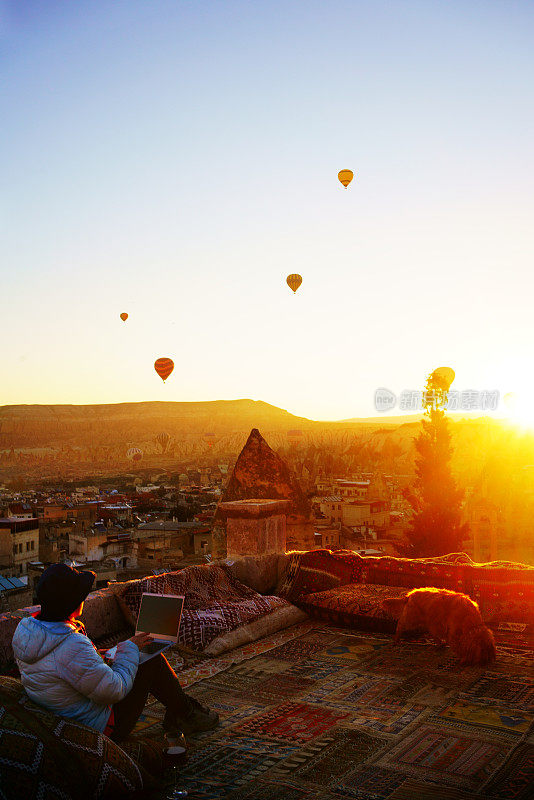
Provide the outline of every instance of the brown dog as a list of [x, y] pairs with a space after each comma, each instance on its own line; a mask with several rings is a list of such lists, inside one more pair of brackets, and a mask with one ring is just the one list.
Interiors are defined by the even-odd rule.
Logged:
[[471, 600], [467, 595], [443, 589], [431, 588], [412, 589], [404, 598], [383, 600], [382, 605], [393, 617], [399, 617], [394, 641], [397, 643], [404, 632], [422, 629], [427, 630], [438, 644], [447, 643], [459, 659], [462, 665], [485, 665], [495, 660], [496, 652], [493, 634], [484, 624], [477, 603]]

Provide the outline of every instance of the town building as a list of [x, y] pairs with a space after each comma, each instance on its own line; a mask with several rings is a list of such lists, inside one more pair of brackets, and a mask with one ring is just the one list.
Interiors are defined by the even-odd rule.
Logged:
[[342, 479], [335, 479], [333, 486], [333, 494], [340, 497], [342, 501], [345, 500], [362, 499], [367, 498], [369, 487], [371, 483], [369, 480], [363, 481], [357, 481]]
[[315, 525], [315, 549], [324, 548], [333, 550], [341, 548], [342, 535], [341, 526], [321, 525]]
[[212, 551], [212, 532], [210, 526], [198, 522], [190, 521], [183, 522], [158, 519], [140, 525], [132, 532], [132, 539], [137, 543], [137, 561], [140, 568], [167, 567], [176, 567], [185, 559], [197, 556], [209, 556]]
[[32, 604], [32, 592], [30, 587], [28, 586], [27, 577], [25, 582], [18, 577], [13, 576], [9, 577], [0, 574], [0, 614], [7, 611], [12, 611]]
[[39, 558], [39, 527], [37, 518], [21, 519], [10, 518], [0, 518], [0, 572], [7, 576], [15, 576], [26, 575], [28, 562]]
[[116, 565], [123, 569], [135, 569], [137, 565], [137, 543], [133, 540], [132, 531], [107, 526], [102, 522], [96, 522], [89, 530], [79, 530], [73, 529], [68, 532], [68, 554], [70, 559], [74, 559], [83, 563], [96, 562], [112, 559]]

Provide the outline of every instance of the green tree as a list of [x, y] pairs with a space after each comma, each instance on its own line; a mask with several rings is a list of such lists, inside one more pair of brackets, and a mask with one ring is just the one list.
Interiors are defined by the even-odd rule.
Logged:
[[468, 532], [468, 525], [461, 522], [461, 506], [464, 492], [456, 486], [451, 469], [452, 448], [450, 426], [445, 411], [449, 386], [433, 372], [427, 379], [423, 400], [424, 413], [419, 434], [415, 440], [416, 455], [415, 462], [416, 479], [412, 491], [406, 495], [414, 511], [408, 531], [405, 544], [399, 548], [403, 555], [414, 557], [429, 557], [460, 551]]

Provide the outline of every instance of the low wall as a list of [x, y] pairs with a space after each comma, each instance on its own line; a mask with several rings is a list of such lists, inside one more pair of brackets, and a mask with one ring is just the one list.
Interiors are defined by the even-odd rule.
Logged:
[[[109, 589], [102, 589], [91, 593], [86, 599], [82, 616], [82, 620], [86, 628], [88, 636], [94, 641], [110, 635], [126, 627], [124, 618], [115, 596]], [[36, 605], [0, 614], [0, 673], [10, 670], [14, 667], [13, 653], [11, 644], [14, 632], [21, 619], [36, 613], [40, 610], [40, 606]]]
[[[94, 641], [109, 637], [125, 629], [127, 624], [114, 593], [109, 589], [101, 589], [89, 594], [84, 604], [82, 619], [89, 637]], [[275, 593], [289, 556], [283, 554], [256, 557], [244, 557], [234, 560], [227, 559], [223, 562], [229, 565], [236, 578], [262, 594]], [[13, 671], [15, 666], [11, 642], [16, 628], [21, 619], [36, 613], [41, 609], [38, 605], [0, 614], [0, 673]]]
[[33, 598], [33, 591], [31, 587], [11, 592], [2, 592], [0, 599], [0, 615], [4, 613], [24, 607], [32, 602]]
[[[361, 574], [355, 580], [359, 582], [412, 588], [423, 585], [437, 586], [465, 592], [478, 602], [485, 619], [495, 623], [502, 622], [534, 625], [534, 567], [508, 562], [493, 562], [486, 564], [475, 564], [466, 554], [450, 554], [436, 559], [402, 559], [391, 557], [358, 557], [361, 562]], [[263, 555], [258, 557], [249, 556], [224, 560], [237, 579], [261, 594], [278, 594], [289, 566], [297, 553]], [[85, 602], [82, 618], [89, 637], [97, 641], [123, 631], [127, 625], [115, 596], [110, 589], [101, 589], [90, 594]], [[0, 673], [10, 671], [14, 666], [11, 642], [15, 630], [22, 617], [38, 612], [39, 605], [0, 614]], [[345, 550], [337, 552], [333, 560], [337, 563]], [[317, 572], [319, 576], [329, 572], [324, 565]], [[328, 554], [332, 551], [320, 550], [315, 555]], [[307, 558], [315, 554], [308, 553]]]

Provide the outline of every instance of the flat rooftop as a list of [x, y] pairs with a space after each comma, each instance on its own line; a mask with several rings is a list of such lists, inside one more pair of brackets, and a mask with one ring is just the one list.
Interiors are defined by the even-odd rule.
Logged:
[[[184, 664], [176, 650], [167, 651], [170, 662], [181, 671], [181, 684], [194, 696], [220, 713], [221, 725], [216, 730], [189, 738], [189, 756], [177, 784], [197, 798], [230, 798], [234, 800], [332, 800], [351, 797], [360, 800], [472, 800], [477, 797], [486, 800], [525, 800], [534, 796], [534, 654], [499, 647], [498, 661], [489, 668], [461, 668], [449, 649], [420, 640], [394, 645], [391, 636], [350, 631], [307, 621], [215, 659], [187, 656]], [[151, 697], [133, 735], [151, 738], [162, 736], [163, 707]]]

